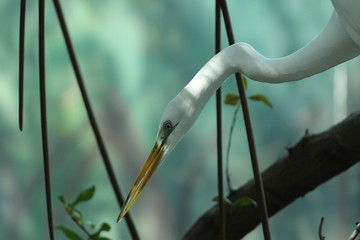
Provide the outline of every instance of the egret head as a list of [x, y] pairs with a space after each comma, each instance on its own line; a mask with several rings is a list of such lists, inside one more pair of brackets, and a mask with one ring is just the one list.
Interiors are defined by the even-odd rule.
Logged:
[[156, 140], [155, 144], [141, 170], [130, 191], [117, 220], [118, 221], [124, 217], [134, 203], [153, 174], [160, 164], [169, 154], [176, 145], [193, 124], [195, 121], [199, 113], [195, 109], [195, 101], [191, 94], [184, 90], [177, 95], [166, 107], [161, 118]]

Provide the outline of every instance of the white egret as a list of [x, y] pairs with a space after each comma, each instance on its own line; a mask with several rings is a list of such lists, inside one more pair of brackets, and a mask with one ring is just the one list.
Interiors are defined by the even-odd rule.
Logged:
[[155, 145], [138, 176], [119, 214], [118, 221], [128, 212], [159, 165], [167, 156], [193, 124], [213, 93], [219, 88], [226, 78], [236, 72], [240, 72], [252, 79], [258, 81], [272, 83], [277, 83], [293, 81], [308, 77], [326, 70], [334, 66], [358, 56], [360, 52], [360, 0], [332, 0], [335, 10], [328, 23], [315, 39], [299, 50], [285, 57], [273, 59], [267, 58], [261, 55], [249, 45], [245, 43], [237, 43], [226, 48], [211, 59], [167, 106], [162, 115]]

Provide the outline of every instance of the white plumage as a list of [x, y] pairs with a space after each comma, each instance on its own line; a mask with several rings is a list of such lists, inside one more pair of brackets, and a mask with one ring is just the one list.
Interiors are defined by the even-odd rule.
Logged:
[[266, 58], [246, 43], [238, 43], [228, 47], [213, 57], [195, 76], [175, 98], [168, 104], [162, 115], [155, 145], [137, 178], [127, 198], [118, 218], [118, 221], [127, 213], [158, 166], [167, 156], [193, 124], [213, 93], [221, 86], [228, 76], [236, 72], [240, 72], [256, 81], [275, 83], [287, 82], [302, 79], [319, 73], [360, 55], [360, 0], [332, 0], [335, 10], [326, 26], [315, 39], [299, 50], [285, 57], [273, 59]]

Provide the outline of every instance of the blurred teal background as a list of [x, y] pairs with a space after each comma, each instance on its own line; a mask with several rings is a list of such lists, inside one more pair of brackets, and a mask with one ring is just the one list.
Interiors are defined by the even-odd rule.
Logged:
[[[101, 1], [89, 0], [85, 1], [62, 1], [66, 18], [98, 122], [124, 195], [127, 193], [154, 142], [160, 116], [166, 105], [214, 54], [214, 1], [166, 0]], [[40, 133], [37, 49], [37, 1], [28, 1], [26, 21], [25, 85], [25, 112], [24, 131], [20, 132], [17, 125], [18, 83], [18, 33], [20, 1], [2, 0], [0, 4], [0, 222], [0, 239], [48, 239]], [[81, 208], [87, 218], [98, 224], [105, 221], [111, 224], [112, 230], [106, 236], [116, 239], [130, 239], [125, 223], [115, 224], [119, 209], [100, 157], [68, 58], [56, 15], [51, 1], [46, 1], [46, 63], [49, 141], [50, 146], [53, 209], [55, 226], [62, 224], [77, 229], [66, 214], [56, 196], [63, 194], [70, 200], [81, 190], [96, 184], [97, 191], [93, 200]], [[211, 199], [217, 195], [216, 174], [215, 102], [213, 97], [193, 127], [160, 168], [132, 209], [132, 214], [142, 239], [179, 239], [201, 214], [214, 204]], [[360, 74], [360, 59], [355, 59], [334, 69], [299, 82], [275, 85], [249, 81], [248, 95], [262, 93], [273, 102], [273, 110], [255, 101], [250, 104], [261, 168], [266, 168], [286, 153], [285, 147], [294, 145], [304, 134], [307, 128], [312, 134], [324, 131], [350, 113], [359, 110]], [[248, 42], [267, 57], [280, 57], [297, 50], [313, 38], [325, 25], [333, 10], [331, 1], [293, 0], [260, 0], [256, 1], [230, 0], [228, 4], [237, 41]], [[333, 179], [297, 201], [271, 219], [270, 223], [274, 239], [316, 239], [320, 217], [325, 216], [324, 235], [330, 239], [344, 239], [349, 236], [360, 213], [359, 200], [360, 164], [349, 171]], [[238, 187], [252, 178], [252, 174], [242, 119], [240, 114], [235, 129], [230, 165], [233, 181]], [[225, 148], [234, 108], [224, 105], [223, 123]], [[224, 84], [223, 93], [237, 92], [235, 82], [232, 77]], [[262, 239], [261, 227], [244, 239]], [[339, 93], [333, 84], [340, 84], [345, 90]], [[56, 231], [56, 239], [65, 239], [61, 232]], [[228, 42], [223, 31], [223, 47]]]

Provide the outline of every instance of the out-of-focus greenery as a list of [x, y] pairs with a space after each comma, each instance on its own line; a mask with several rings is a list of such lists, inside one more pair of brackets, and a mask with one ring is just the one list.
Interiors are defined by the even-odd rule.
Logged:
[[[122, 190], [126, 194], [153, 144], [161, 112], [169, 100], [176, 95], [214, 53], [214, 1], [168, 0], [90, 1], [62, 1], [66, 18], [97, 119]], [[0, 8], [0, 239], [26, 240], [31, 239], [48, 239], [40, 134], [37, 50], [37, 1], [28, 1], [26, 22], [25, 83], [25, 112], [24, 131], [19, 133], [17, 125], [17, 103], [19, 1], [1, 0]], [[74, 226], [57, 199], [58, 195], [72, 196], [93, 183], [97, 188], [97, 196], [89, 207], [84, 206], [83, 212], [98, 225], [103, 221], [111, 223], [112, 230], [108, 237], [114, 239], [130, 239], [125, 223], [115, 224], [119, 209], [95, 143], [74, 77], [52, 2], [46, 0], [46, 65], [49, 135], [54, 225]], [[214, 204], [211, 200], [216, 194], [215, 102], [211, 100], [194, 126], [165, 162], [132, 209], [132, 215], [143, 239], [178, 239], [204, 211]], [[312, 132], [322, 131], [331, 126], [338, 109], [334, 108], [333, 85], [334, 69], [305, 80], [293, 83], [273, 85], [248, 81], [249, 87], [270, 98], [275, 107], [271, 109], [259, 104], [250, 104], [261, 168], [266, 168], [282, 155], [286, 154], [285, 147], [293, 145], [308, 129]], [[300, 48], [314, 37], [326, 23], [332, 12], [331, 1], [285, 0], [233, 1], [228, 2], [237, 41], [248, 42], [264, 55], [270, 57], [284, 56]], [[270, 222], [274, 239], [315, 239], [320, 218], [325, 215], [324, 235], [339, 239], [349, 235], [359, 212], [359, 165], [346, 173], [326, 183], [273, 217]], [[232, 140], [231, 163], [232, 180], [236, 186], [247, 182], [252, 176], [243, 124], [240, 117]], [[358, 110], [360, 85], [359, 58], [340, 67], [348, 73], [348, 90], [347, 107], [349, 112]], [[224, 106], [224, 140], [231, 124], [233, 108]], [[235, 83], [231, 77], [224, 85], [224, 92], [235, 92]], [[244, 239], [261, 239], [261, 229], [257, 229]], [[56, 231], [56, 239], [65, 239], [60, 231]], [[224, 33], [223, 46], [227, 42]]]
[[[239, 110], [242, 105], [239, 95], [232, 93], [230, 93], [225, 96], [224, 104], [231, 106], [235, 106], [235, 109], [232, 117], [232, 121], [229, 130], [228, 138], [225, 155], [225, 173], [227, 188], [229, 192], [230, 193], [236, 190], [236, 189], [231, 182], [231, 176], [230, 172], [229, 161], [231, 146], [232, 138]], [[268, 106], [268, 107], [272, 107], [272, 104], [267, 97], [261, 94], [256, 94], [248, 97], [246, 97], [250, 100], [254, 101], [261, 102]], [[246, 90], [247, 88], [247, 79], [246, 77], [242, 75], [243, 83]]]
[[[90, 188], [80, 191], [75, 200], [72, 202], [67, 201], [63, 195], [61, 195], [58, 197], [60, 201], [63, 205], [66, 212], [73, 221], [78, 227], [76, 231], [73, 230], [65, 226], [62, 225], [55, 227], [60, 231], [70, 240], [80, 240], [85, 239], [80, 235], [84, 235], [86, 236], [88, 240], [111, 240], [108, 238], [103, 236], [101, 233], [110, 231], [111, 228], [109, 224], [105, 222], [102, 223], [98, 229], [91, 220], [85, 220], [82, 212], [78, 207], [79, 203], [87, 202], [93, 198], [96, 189], [95, 186], [90, 187]], [[79, 230], [82, 234], [78, 235]]]

